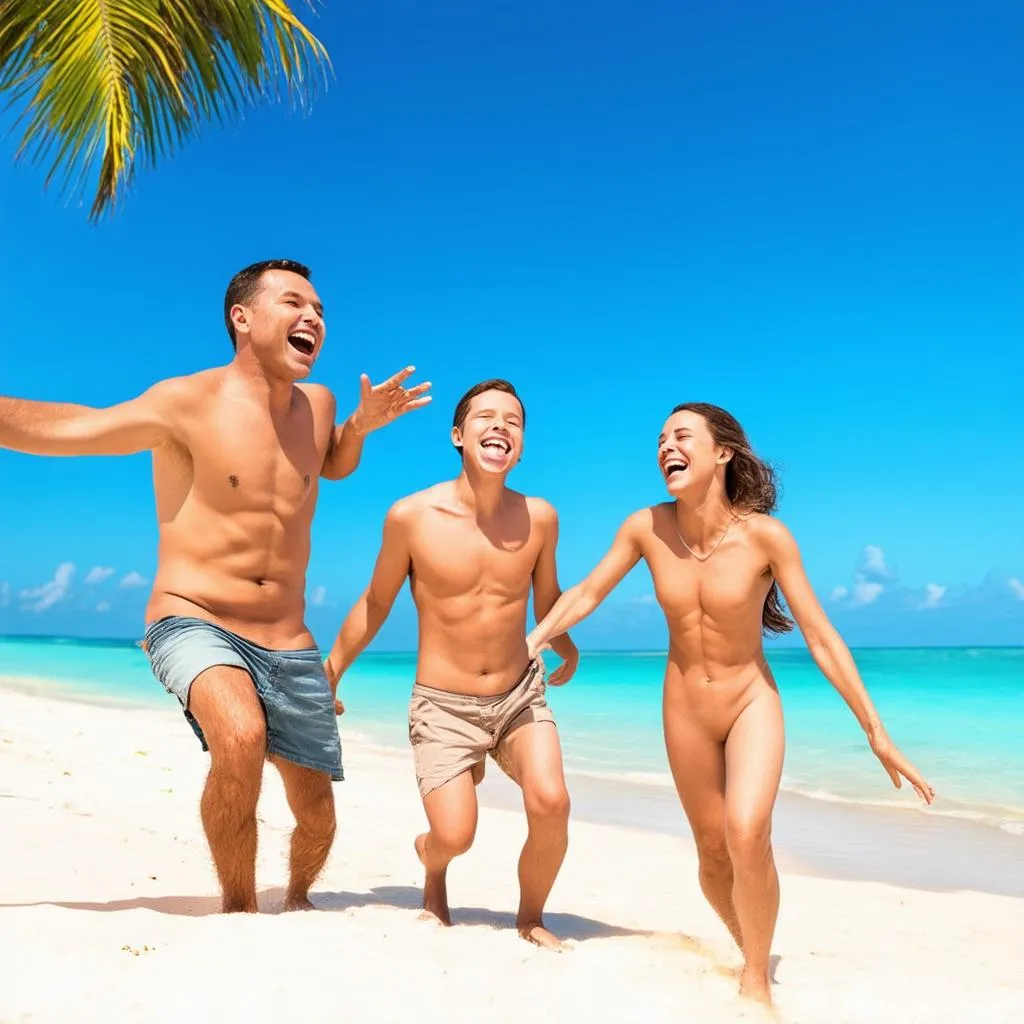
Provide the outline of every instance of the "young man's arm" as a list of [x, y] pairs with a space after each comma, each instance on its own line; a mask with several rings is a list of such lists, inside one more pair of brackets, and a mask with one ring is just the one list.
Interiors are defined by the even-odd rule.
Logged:
[[[536, 622], [540, 623], [555, 605], [561, 595], [557, 574], [556, 552], [558, 539], [558, 518], [554, 508], [544, 502], [539, 513], [543, 518], [544, 542], [534, 569], [533, 580], [534, 609]], [[551, 647], [564, 661], [547, 679], [553, 685], [563, 685], [569, 681], [577, 668], [579, 657], [578, 649], [566, 632], [551, 639]]]
[[402, 385], [414, 371], [415, 367], [407, 367], [380, 385], [371, 385], [368, 376], [363, 374], [360, 379], [361, 397], [356, 410], [342, 423], [333, 428], [322, 472], [324, 479], [339, 480], [351, 474], [359, 464], [366, 435], [392, 421], [407, 412], [425, 406], [432, 398], [424, 395], [432, 385], [427, 382], [408, 389]]
[[[325, 663], [325, 671], [335, 696], [340, 678], [371, 641], [385, 621], [411, 569], [411, 559], [408, 538], [408, 530], [411, 511], [406, 501], [399, 501], [389, 510], [384, 525], [382, 542], [370, 584], [347, 615]], [[336, 710], [340, 715], [345, 709], [336, 697]]]
[[157, 383], [137, 398], [106, 408], [95, 408], [67, 403], [40, 402], [0, 396], [0, 447], [30, 454], [60, 456], [131, 454], [155, 448], [172, 438], [174, 403], [183, 386], [179, 379]]

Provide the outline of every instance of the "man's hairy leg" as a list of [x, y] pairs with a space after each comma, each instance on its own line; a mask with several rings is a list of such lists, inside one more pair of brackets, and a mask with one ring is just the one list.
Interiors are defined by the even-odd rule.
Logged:
[[255, 864], [257, 845], [256, 807], [259, 798], [266, 747], [266, 728], [263, 710], [249, 674], [237, 667], [215, 666], [201, 673], [192, 684], [188, 707], [203, 730], [211, 756], [211, 766], [200, 804], [201, 818], [222, 891], [223, 912], [256, 912]]
[[285, 901], [285, 910], [314, 909], [308, 897], [309, 890], [326, 862], [336, 831], [335, 803], [330, 775], [288, 761], [275, 755], [271, 759], [281, 775], [289, 805], [297, 822], [291, 837], [289, 883]]

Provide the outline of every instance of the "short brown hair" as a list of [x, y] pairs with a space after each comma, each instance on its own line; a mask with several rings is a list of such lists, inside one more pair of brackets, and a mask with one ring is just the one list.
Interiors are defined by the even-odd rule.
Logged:
[[312, 273], [308, 267], [296, 261], [287, 259], [272, 259], [258, 262], [244, 268], [234, 275], [229, 284], [225, 295], [224, 310], [225, 322], [233, 347], [238, 348], [234, 327], [229, 313], [235, 304], [244, 304], [250, 301], [258, 292], [262, 275], [269, 270], [283, 270], [298, 274], [309, 281]]
[[[524, 403], [514, 387], [509, 381], [502, 379], [490, 379], [481, 382], [470, 388], [460, 399], [455, 408], [453, 419], [453, 428], [463, 429], [472, 400], [479, 395], [490, 390], [499, 391], [510, 395], [518, 401], [522, 410], [523, 426], [525, 430], [526, 418], [526, 412]], [[457, 450], [461, 453], [461, 449], [456, 446]]]

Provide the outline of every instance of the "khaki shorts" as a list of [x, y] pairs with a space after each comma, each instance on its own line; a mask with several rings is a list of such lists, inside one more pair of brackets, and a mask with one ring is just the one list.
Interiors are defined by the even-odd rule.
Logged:
[[484, 776], [487, 753], [491, 755], [503, 771], [514, 779], [507, 757], [507, 739], [518, 727], [535, 722], [554, 722], [554, 717], [546, 702], [543, 666], [538, 659], [530, 663], [515, 686], [506, 693], [482, 697], [451, 692], [417, 684], [413, 688], [409, 709], [409, 732], [420, 793], [423, 798], [467, 770], [472, 770], [474, 783], [479, 784]]

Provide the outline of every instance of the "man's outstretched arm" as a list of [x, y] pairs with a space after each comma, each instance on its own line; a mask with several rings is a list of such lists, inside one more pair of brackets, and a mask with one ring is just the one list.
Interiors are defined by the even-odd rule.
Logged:
[[60, 456], [131, 454], [155, 448], [171, 438], [173, 400], [181, 384], [176, 381], [164, 381], [155, 385], [135, 399], [107, 408], [96, 408], [68, 403], [41, 402], [0, 396], [0, 447], [30, 454]]
[[368, 376], [363, 374], [360, 380], [360, 402], [356, 409], [345, 421], [334, 428], [321, 476], [333, 480], [342, 479], [354, 471], [359, 464], [366, 435], [392, 421], [407, 412], [427, 405], [432, 399], [426, 393], [432, 385], [428, 382], [409, 388], [404, 387], [404, 383], [414, 371], [415, 367], [408, 367], [379, 385], [371, 385]]

